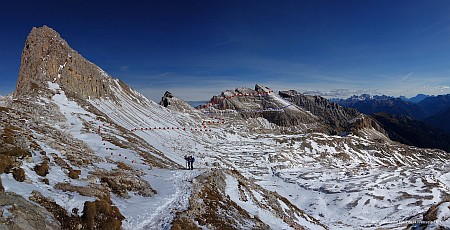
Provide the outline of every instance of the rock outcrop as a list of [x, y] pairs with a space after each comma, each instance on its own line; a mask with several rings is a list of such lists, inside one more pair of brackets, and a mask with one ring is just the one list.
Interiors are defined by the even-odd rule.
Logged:
[[99, 98], [108, 96], [112, 96], [110, 91], [109, 84], [110, 78], [105, 72], [95, 65], [84, 58], [69, 46], [65, 40], [54, 30], [46, 26], [37, 28], [33, 28], [26, 40], [22, 55], [21, 64], [16, 89], [12, 97], [16, 98], [27, 97], [45, 93], [48, 86], [48, 82], [56, 82], [64, 89], [67, 94], [72, 94], [82, 98]]
[[[61, 229], [61, 225], [50, 212], [39, 206], [14, 193], [7, 192], [3, 194], [0, 194], [0, 207], [3, 207], [0, 211], [0, 229]], [[2, 214], [7, 211], [9, 215], [4, 215]]]
[[448, 198], [447, 198], [437, 204], [433, 205], [424, 213], [423, 214], [422, 220], [418, 221], [416, 222], [418, 223], [410, 224], [407, 229], [448, 229], [448, 227], [450, 223], [450, 202]]
[[281, 97], [310, 112], [320, 118], [323, 123], [328, 127], [328, 132], [331, 134], [337, 134], [348, 131], [347, 129], [349, 124], [349, 121], [355, 118], [360, 114], [357, 110], [349, 108], [344, 107], [337, 104], [329, 101], [325, 98], [318, 96], [313, 96], [301, 94], [294, 90], [290, 90], [288, 91], [280, 91], [279, 94]]
[[[299, 209], [285, 198], [273, 192], [268, 191], [255, 183], [246, 179], [238, 171], [216, 170], [210, 170], [196, 178], [198, 179], [193, 183], [194, 191], [190, 199], [190, 209], [186, 211], [177, 213], [172, 229], [194, 229], [205, 226], [209, 229], [275, 229], [267, 224], [271, 222], [268, 219], [252, 214], [250, 209], [260, 209], [256, 212], [272, 212], [276, 216], [284, 221], [291, 229], [308, 229], [304, 227], [308, 227], [314, 226], [314, 229], [327, 229], [327, 227], [321, 224], [318, 220]], [[240, 197], [230, 197], [226, 190], [238, 189]], [[240, 206], [236, 201], [250, 205], [255, 203], [254, 207], [245, 209]], [[260, 197], [260, 201], [256, 196]]]
[[[13, 174], [9, 178], [18, 183], [28, 184], [36, 190], [35, 195], [42, 191], [41, 187], [51, 186], [51, 191], [34, 196], [34, 202], [46, 209], [51, 218], [38, 214], [23, 215], [27, 208], [20, 209], [17, 215], [10, 210], [12, 217], [3, 219], [0, 213], [0, 230], [9, 225], [8, 221], [13, 220], [13, 224], [23, 222], [18, 228], [14, 225], [12, 229], [45, 229], [49, 221], [55, 226], [48, 229], [120, 229], [123, 218], [111, 200], [101, 200], [106, 195], [113, 193], [126, 198], [130, 192], [144, 197], [156, 194], [148, 182], [141, 179], [142, 172], [125, 167], [125, 162], [131, 165], [136, 161], [129, 158], [136, 157], [144, 166], [153, 167], [176, 168], [178, 165], [166, 157], [143, 139], [135, 135], [129, 130], [113, 122], [110, 116], [120, 110], [125, 111], [133, 110], [132, 115], [121, 116], [126, 119], [139, 113], [141, 119], [152, 112], [168, 114], [166, 110], [146, 98], [119, 80], [111, 77], [97, 66], [88, 61], [75, 51], [51, 28], [45, 27], [33, 28], [27, 38], [23, 52], [17, 87], [12, 96], [3, 99], [0, 108], [0, 174]], [[82, 217], [78, 212], [79, 208], [70, 209], [59, 202], [51, 199], [53, 194], [63, 194], [64, 192], [78, 193], [86, 197], [99, 198], [102, 202], [85, 202], [91, 213], [83, 212]], [[4, 193], [0, 195], [0, 203], [15, 203], [15, 197], [5, 196], [14, 192], [23, 197], [22, 191], [10, 186], [11, 182], [3, 176]], [[82, 186], [77, 186], [61, 182], [69, 180], [83, 181]], [[97, 167], [96, 163], [104, 163], [117, 166], [112, 168]], [[117, 151], [127, 151], [127, 155], [122, 152], [113, 155], [111, 145]], [[74, 203], [79, 206], [82, 202], [74, 199]], [[87, 136], [91, 138], [90, 142], [82, 139]], [[71, 133], [72, 127], [77, 133]], [[123, 119], [117, 122], [123, 124]], [[98, 156], [103, 153], [106, 157]]]
[[318, 125], [318, 118], [302, 109], [295, 106], [277, 96], [273, 91], [266, 87], [256, 84], [254, 89], [247, 88], [243, 87], [237, 88], [233, 91], [229, 90], [222, 92], [221, 95], [212, 97], [209, 104], [206, 105], [206, 109], [213, 108], [220, 110], [233, 110], [239, 113], [244, 119], [262, 117], [274, 124], [285, 127], [302, 126], [306, 124]]
[[386, 132], [378, 122], [370, 116], [363, 114], [359, 114], [358, 116], [353, 119], [349, 121], [348, 125], [346, 128], [347, 131], [352, 133], [357, 134], [362, 130], [372, 129], [377, 131], [383, 134], [387, 135], [387, 133]]
[[171, 92], [167, 91], [166, 91], [161, 100], [159, 104], [162, 106], [181, 112], [186, 112], [195, 110], [194, 109], [194, 108], [180, 98], [174, 96]]

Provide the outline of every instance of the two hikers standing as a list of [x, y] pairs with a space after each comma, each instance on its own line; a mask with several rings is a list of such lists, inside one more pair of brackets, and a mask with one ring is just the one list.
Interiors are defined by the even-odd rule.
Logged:
[[184, 158], [186, 161], [187, 167], [185, 167], [189, 170], [193, 170], [193, 164], [195, 160], [196, 159], [192, 156], [185, 156]]

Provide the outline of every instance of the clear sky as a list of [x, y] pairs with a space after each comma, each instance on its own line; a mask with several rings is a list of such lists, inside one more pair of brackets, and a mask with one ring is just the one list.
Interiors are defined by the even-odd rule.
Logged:
[[365, 92], [379, 94], [413, 96], [418, 93], [437, 94], [450, 94], [450, 1], [425, 0], [421, 1], [379, 0], [281, 1], [246, 0], [162, 1], [87, 1], [81, 0], [17, 1], [0, 1], [0, 94], [5, 95], [14, 90], [20, 63], [20, 56], [27, 35], [34, 26], [48, 25], [60, 33], [74, 49], [116, 78], [121, 79], [151, 99], [158, 101], [166, 89], [186, 100], [198, 100], [207, 99], [223, 90], [243, 86], [253, 87], [256, 82], [277, 90], [292, 89], [319, 93], [332, 97], [344, 97]]

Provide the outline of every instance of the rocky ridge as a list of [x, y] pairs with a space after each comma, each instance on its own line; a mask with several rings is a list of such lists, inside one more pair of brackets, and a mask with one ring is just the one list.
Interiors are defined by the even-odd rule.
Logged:
[[281, 127], [289, 127], [290, 131], [309, 129], [322, 130], [323, 127], [316, 116], [278, 97], [272, 90], [267, 87], [256, 84], [254, 89], [242, 87], [231, 90], [224, 91], [220, 95], [211, 97], [210, 103], [206, 105], [207, 113], [236, 112], [244, 119], [255, 118], [261, 117], [272, 123]]
[[329, 101], [325, 98], [318, 96], [313, 96], [301, 94], [294, 90], [290, 90], [288, 91], [280, 91], [279, 94], [281, 97], [308, 111], [320, 118], [322, 122], [326, 124], [329, 130], [329, 133], [335, 135], [337, 134], [349, 132], [349, 122], [361, 114], [357, 110], [343, 107], [335, 103]]
[[370, 114], [383, 112], [396, 115], [404, 115], [412, 117], [420, 120], [430, 115], [427, 111], [417, 104], [397, 98], [383, 95], [384, 96], [372, 96], [365, 94], [360, 96], [353, 96], [347, 99], [342, 99], [334, 101], [339, 105], [343, 106], [356, 109], [361, 112], [370, 115]]

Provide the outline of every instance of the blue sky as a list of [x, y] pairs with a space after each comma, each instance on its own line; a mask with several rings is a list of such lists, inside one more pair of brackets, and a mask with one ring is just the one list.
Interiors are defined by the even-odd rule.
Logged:
[[20, 63], [20, 57], [26, 37], [33, 26], [48, 25], [60, 33], [74, 49], [115, 77], [121, 79], [151, 99], [158, 101], [166, 89], [185, 100], [200, 100], [207, 99], [223, 90], [243, 86], [253, 87], [255, 83], [264, 84], [276, 90], [292, 89], [317, 93], [330, 97], [343, 97], [363, 93], [413, 96], [418, 93], [435, 94], [450, 94], [450, 1], [367, 1], [330, 0], [294, 1], [230, 1], [109, 1], [57, 0], [49, 1], [4, 1], [0, 2], [0, 25], [2, 29], [0, 40], [0, 94], [5, 95], [14, 90]]

